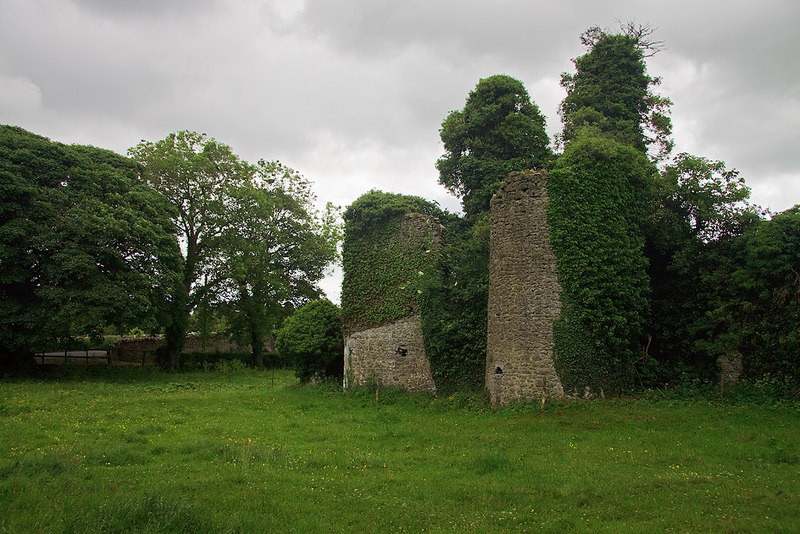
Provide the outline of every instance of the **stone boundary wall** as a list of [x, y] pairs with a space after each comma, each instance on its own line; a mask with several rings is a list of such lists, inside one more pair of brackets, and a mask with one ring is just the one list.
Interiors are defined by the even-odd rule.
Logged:
[[389, 324], [352, 333], [346, 336], [344, 352], [344, 387], [373, 385], [379, 383], [381, 387], [393, 387], [410, 391], [425, 391], [435, 394], [436, 388], [431, 374], [429, 361], [424, 350], [420, 315], [413, 315]]
[[[128, 361], [150, 363], [154, 363], [155, 351], [165, 343], [163, 336], [151, 336], [153, 337], [123, 338], [113, 343], [110, 348], [112, 355], [119, 361]], [[208, 338], [204, 340], [199, 335], [189, 335], [185, 340], [185, 344], [182, 352], [221, 353], [235, 352], [240, 353], [251, 353], [251, 346], [243, 346], [223, 338]], [[274, 340], [265, 345], [265, 352], [274, 352]]]
[[486, 385], [492, 405], [496, 406], [523, 401], [541, 400], [544, 396], [556, 399], [564, 395], [562, 384], [554, 368], [553, 357], [554, 344], [553, 325], [561, 310], [560, 289], [556, 269], [556, 260], [550, 244], [550, 232], [547, 216], [548, 195], [546, 185], [548, 175], [544, 172], [525, 171], [511, 174], [491, 200], [488, 318]]

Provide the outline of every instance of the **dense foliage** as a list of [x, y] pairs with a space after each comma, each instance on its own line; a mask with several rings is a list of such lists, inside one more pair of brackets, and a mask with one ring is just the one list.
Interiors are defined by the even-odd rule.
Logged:
[[443, 212], [432, 203], [418, 197], [388, 193], [373, 190], [353, 202], [344, 213], [343, 271], [342, 300], [344, 322], [349, 332], [384, 324], [419, 311], [419, 297], [425, 272], [429, 271], [435, 260], [434, 243], [432, 238], [420, 240], [414, 236], [403, 237], [400, 232], [403, 217], [411, 212], [437, 218]]
[[255, 166], [243, 161], [227, 146], [203, 134], [182, 130], [154, 143], [145, 141], [128, 151], [142, 167], [144, 176], [152, 188], [164, 195], [174, 207], [174, 223], [179, 228], [178, 241], [182, 246], [182, 280], [177, 284], [166, 331], [166, 360], [170, 367], [176, 367], [190, 316], [196, 309], [206, 318], [213, 308], [226, 315], [232, 333], [239, 339], [251, 344], [256, 364], [260, 364], [263, 345], [288, 310], [320, 296], [317, 284], [324, 275], [326, 267], [336, 258], [336, 245], [340, 237], [336, 220], [338, 213], [330, 204], [323, 214], [316, 210], [309, 182], [293, 170], [277, 162], [260, 161]]
[[129, 154], [142, 168], [142, 174], [152, 188], [165, 196], [173, 207], [173, 220], [179, 232], [177, 237], [182, 246], [182, 278], [174, 289], [175, 296], [165, 328], [168, 355], [174, 365], [183, 346], [190, 313], [213, 287], [214, 281], [210, 275], [219, 236], [225, 223], [225, 214], [229, 187], [246, 183], [249, 169], [227, 146], [196, 132], [180, 131], [156, 142], [144, 141], [129, 150]]
[[231, 189], [225, 224], [220, 234], [218, 260], [213, 271], [221, 285], [209, 298], [224, 312], [235, 338], [250, 344], [255, 364], [261, 367], [263, 347], [285, 315], [306, 302], [319, 298], [321, 293], [317, 285], [337, 255], [336, 246], [340, 238], [336, 218], [339, 213], [329, 205], [326, 212], [318, 213], [313, 204], [315, 198], [310, 189], [310, 183], [294, 171], [278, 163], [260, 161], [257, 166], [255, 179]]
[[583, 393], [588, 388], [595, 393], [628, 391], [636, 383], [634, 366], [648, 310], [648, 294], [647, 261], [643, 253], [644, 240], [637, 211], [634, 207], [638, 192], [651, 173], [650, 163], [642, 153], [629, 146], [602, 137], [584, 136], [570, 142], [552, 170], [548, 186], [550, 201], [548, 212], [562, 293], [563, 310], [555, 325], [555, 346], [554, 361], [566, 391]]
[[487, 340], [488, 270], [488, 217], [484, 216], [476, 223], [454, 216], [443, 218], [445, 243], [441, 250], [436, 263], [425, 278], [421, 303], [423, 337], [426, 354], [429, 358], [431, 371], [439, 394], [445, 395], [453, 391], [481, 390], [484, 383]]
[[490, 200], [504, 179], [513, 171], [543, 167], [551, 156], [544, 118], [536, 104], [532, 103], [526, 89], [520, 81], [505, 75], [496, 75], [481, 80], [469, 95], [463, 109], [449, 114], [442, 124], [441, 137], [446, 152], [437, 163], [440, 183], [462, 199], [464, 211], [468, 217], [488, 211]]
[[277, 331], [276, 348], [280, 356], [292, 362], [296, 375], [302, 382], [307, 382], [317, 375], [343, 377], [343, 339], [341, 309], [326, 299], [322, 299], [310, 302], [301, 307], [285, 320], [281, 328]]
[[511, 171], [544, 167], [551, 163], [552, 154], [545, 128], [545, 119], [531, 99], [522, 82], [506, 75], [496, 75], [481, 80], [469, 94], [464, 109], [450, 113], [443, 123], [440, 134], [446, 152], [437, 162], [440, 183], [462, 199], [465, 219], [449, 218], [445, 232], [445, 245], [437, 264], [425, 282], [422, 313], [424, 341], [438, 391], [473, 389], [482, 387], [484, 381], [487, 326], [489, 243], [489, 207], [491, 199]]
[[139, 178], [136, 166], [129, 160], [110, 151], [86, 146], [69, 146], [54, 142], [16, 127], [2, 126], [0, 130], [0, 352], [5, 360], [3, 367], [11, 366], [23, 355], [77, 336], [101, 336], [107, 327], [156, 329], [166, 302], [174, 298], [173, 290], [179, 271], [179, 254], [170, 217], [171, 209], [164, 198]]
[[660, 385], [678, 380], [713, 380], [718, 372], [716, 361], [718, 356], [737, 352], [736, 334], [717, 322], [714, 311], [734, 297], [734, 285], [730, 277], [737, 262], [733, 254], [735, 245], [744, 230], [758, 219], [758, 212], [747, 203], [749, 190], [737, 172], [726, 170], [724, 163], [681, 153], [658, 176], [655, 212], [645, 226], [652, 296], [652, 319], [648, 330], [653, 338], [642, 368], [643, 376], [647, 385]]
[[715, 309], [712, 315], [712, 324], [721, 319], [729, 331], [736, 334], [736, 349], [744, 354], [745, 373], [751, 377], [771, 377], [781, 382], [785, 393], [797, 396], [800, 392], [798, 381], [800, 377], [800, 205], [772, 217], [769, 221], [761, 220], [748, 227], [735, 245], [736, 268], [732, 271], [731, 278], [735, 288], [734, 298]]
[[582, 132], [611, 138], [644, 152], [652, 144], [658, 145], [658, 157], [666, 157], [672, 149], [671, 124], [668, 114], [671, 101], [652, 92], [652, 88], [660, 83], [660, 79], [649, 77], [644, 59], [647, 51], [652, 51], [648, 37], [651, 31], [647, 28], [629, 26], [623, 34], [610, 34], [596, 27], [588, 29], [580, 38], [588, 50], [586, 54], [573, 60], [576, 70], [575, 74], [563, 73], [561, 83], [568, 93], [561, 105], [560, 112], [564, 123], [563, 142], [568, 143]]

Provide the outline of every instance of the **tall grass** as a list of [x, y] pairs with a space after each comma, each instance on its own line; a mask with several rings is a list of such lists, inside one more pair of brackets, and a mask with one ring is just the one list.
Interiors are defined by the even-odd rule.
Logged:
[[378, 405], [373, 391], [342, 392], [337, 385], [298, 387], [289, 371], [251, 371], [173, 374], [129, 370], [110, 375], [97, 372], [58, 379], [0, 382], [0, 531], [15, 532], [781, 532], [800, 531], [800, 411], [793, 405], [642, 399], [579, 401], [549, 404], [544, 411], [529, 405], [490, 411], [480, 398], [462, 395], [439, 400], [383, 389]]

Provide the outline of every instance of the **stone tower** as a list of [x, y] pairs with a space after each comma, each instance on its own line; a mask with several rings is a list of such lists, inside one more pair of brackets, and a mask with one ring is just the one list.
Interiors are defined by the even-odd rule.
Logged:
[[553, 364], [553, 325], [561, 310], [560, 294], [561, 290], [556, 271], [556, 260], [550, 244], [550, 232], [547, 216], [548, 195], [546, 186], [547, 172], [524, 171], [512, 173], [492, 199], [490, 211], [490, 246], [486, 386], [493, 406], [524, 401], [563, 397], [563, 388]]
[[[424, 350], [421, 317], [418, 306], [412, 306], [406, 316], [386, 324], [345, 324], [344, 373], [344, 387], [380, 382], [380, 386], [388, 386], [406, 390], [436, 392], [428, 358]], [[441, 225], [434, 217], [416, 213], [407, 213], [402, 218], [398, 231], [392, 238], [392, 244], [399, 243], [404, 246], [419, 246], [426, 243], [430, 248], [430, 253], [434, 255], [441, 246]], [[389, 276], [397, 277], [397, 273], [386, 273], [376, 269], [365, 274], [372, 279]], [[416, 277], [423, 265], [409, 265], [407, 276]], [[382, 253], [389, 254], [394, 253], [387, 249]]]

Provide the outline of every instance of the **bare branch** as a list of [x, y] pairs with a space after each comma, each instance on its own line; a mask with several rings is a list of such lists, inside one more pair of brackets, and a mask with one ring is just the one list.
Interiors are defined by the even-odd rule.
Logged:
[[623, 34], [636, 40], [637, 47], [642, 53], [643, 57], [651, 57], [661, 51], [666, 49], [663, 40], [659, 40], [653, 39], [653, 35], [657, 29], [652, 27], [648, 24], [642, 25], [632, 21], [624, 23], [618, 21], [621, 30]]

